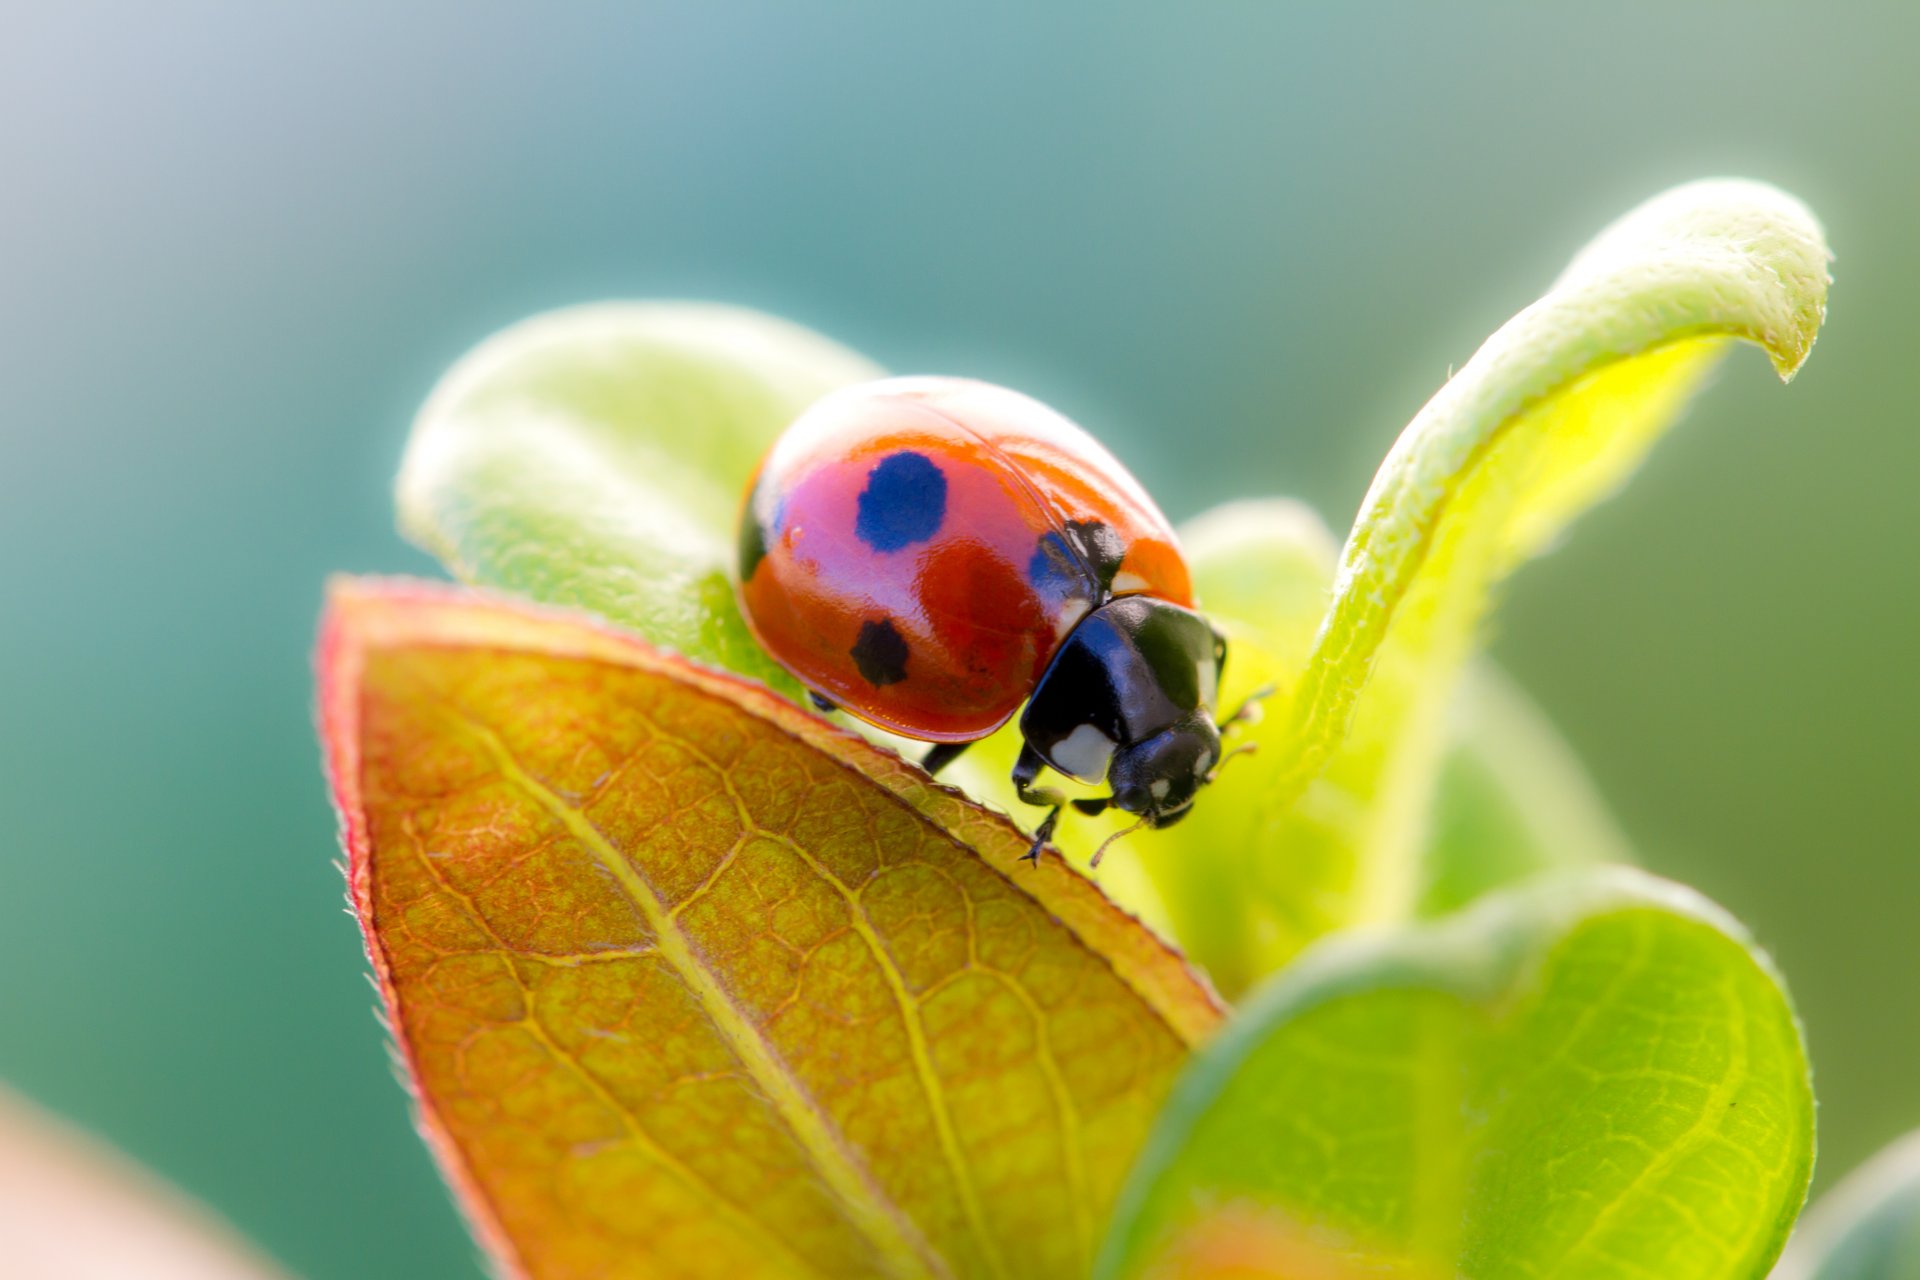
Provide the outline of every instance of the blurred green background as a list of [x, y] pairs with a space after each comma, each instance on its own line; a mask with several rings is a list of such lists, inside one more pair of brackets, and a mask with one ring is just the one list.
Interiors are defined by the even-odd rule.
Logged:
[[1920, 901], [1914, 385], [1920, 18], [1832, 6], [1630, 6], [1605, 18], [1505, 5], [1391, 7], [971, 5], [965, 21], [878, 5], [93, 4], [0, 5], [0, 1078], [89, 1124], [217, 1206], [291, 1266], [313, 1277], [472, 1276], [476, 1265], [394, 1086], [340, 882], [310, 722], [308, 652], [323, 575], [334, 569], [433, 571], [392, 533], [388, 486], [410, 415], [441, 369], [479, 337], [536, 309], [603, 296], [670, 295], [742, 301], [815, 325], [901, 370], [978, 374], [1035, 392], [1104, 435], [1179, 517], [1233, 495], [1302, 494], [1344, 528], [1380, 455], [1427, 394], [1607, 219], [1676, 180], [1730, 172], [1779, 181], [1816, 207], [1839, 254], [1830, 323], [1806, 372], [1786, 391], [1746, 351], [1630, 489], [1510, 588], [1492, 647], [1566, 730], [1652, 867], [1694, 883], [1747, 920], [1784, 967], [1808, 1024], [1820, 1092], [1823, 1183], [1920, 1118]]

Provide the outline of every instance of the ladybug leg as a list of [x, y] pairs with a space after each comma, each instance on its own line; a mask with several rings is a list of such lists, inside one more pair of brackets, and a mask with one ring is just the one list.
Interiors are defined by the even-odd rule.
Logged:
[[1066, 803], [1064, 796], [1055, 788], [1034, 785], [1046, 764], [1030, 744], [1024, 745], [1011, 773], [1011, 780], [1021, 801], [1038, 806], [1051, 806], [1057, 810]]
[[813, 707], [822, 714], [831, 714], [839, 710], [838, 705], [817, 692], [809, 690], [808, 697]]
[[1035, 830], [1033, 841], [1023, 860], [1037, 862], [1043, 847], [1052, 838], [1062, 810], [1068, 801], [1056, 788], [1033, 785], [1046, 764], [1029, 743], [1024, 745], [1010, 776], [1017, 794], [1023, 802], [1038, 806], [1050, 806], [1051, 810]]
[[1022, 856], [1022, 860], [1037, 864], [1041, 851], [1052, 837], [1062, 810], [1057, 807], [1051, 810], [1035, 830], [1032, 843], [1027, 853]]
[[921, 767], [930, 775], [937, 775], [942, 769], [965, 751], [972, 743], [968, 742], [935, 744], [922, 758]]

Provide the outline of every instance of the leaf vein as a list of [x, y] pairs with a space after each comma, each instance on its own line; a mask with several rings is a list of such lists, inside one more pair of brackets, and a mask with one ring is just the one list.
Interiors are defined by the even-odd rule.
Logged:
[[550, 813], [599, 863], [643, 915], [654, 932], [664, 958], [685, 980], [725, 1041], [747, 1069], [817, 1169], [850, 1211], [849, 1216], [897, 1276], [945, 1277], [948, 1269], [903, 1211], [887, 1197], [832, 1120], [794, 1076], [761, 1030], [736, 1006], [657, 893], [633, 865], [586, 816], [525, 769], [502, 738], [486, 725], [455, 716], [457, 726], [477, 740], [506, 779]]

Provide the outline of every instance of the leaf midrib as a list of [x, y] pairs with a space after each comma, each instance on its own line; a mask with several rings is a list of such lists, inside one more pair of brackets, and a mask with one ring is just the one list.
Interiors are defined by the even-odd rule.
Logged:
[[526, 771], [500, 737], [488, 727], [462, 719], [461, 728], [481, 743], [505, 779], [551, 814], [591, 854], [646, 919], [667, 962], [682, 976], [716, 1028], [847, 1210], [852, 1223], [867, 1238], [895, 1275], [920, 1280], [949, 1280], [950, 1272], [903, 1212], [887, 1198], [773, 1048], [728, 997], [714, 972], [705, 965], [665, 904], [629, 862], [583, 814]]
[[[517, 951], [496, 930], [470, 895], [456, 887], [428, 854], [411, 820], [402, 823], [408, 844], [425, 873], [506, 959], [506, 967], [521, 995], [527, 1014], [520, 1025], [615, 1115], [631, 1140], [673, 1178], [694, 1193], [710, 1196], [729, 1225], [770, 1260], [776, 1260], [791, 1274], [825, 1278], [824, 1273], [727, 1195], [658, 1140], [598, 1074], [559, 1044], [539, 1016], [539, 996], [519, 968], [528, 959], [544, 964], [548, 958]], [[628, 961], [658, 952], [653, 948], [644, 953], [624, 952], [617, 958]]]
[[[835, 891], [848, 909], [851, 928], [863, 941], [887, 983], [909, 1042], [909, 1050], [946, 1162], [953, 1177], [965, 1215], [984, 1256], [997, 1277], [1008, 1277], [1007, 1264], [990, 1229], [970, 1168], [966, 1161], [927, 1042], [919, 1005], [889, 948], [869, 921], [858, 891], [819, 861], [810, 850], [786, 834], [760, 827], [724, 765], [690, 742], [674, 739], [675, 743], [710, 769], [727, 795], [745, 832], [785, 847], [808, 867], [815, 877]], [[1072, 1151], [1075, 1135], [1062, 1113], [1062, 1144]], [[968, 906], [970, 951], [973, 945], [971, 901], [963, 891], [961, 898]], [[686, 905], [684, 901], [671, 910], [676, 920]], [[718, 871], [701, 886], [708, 890], [718, 875]]]

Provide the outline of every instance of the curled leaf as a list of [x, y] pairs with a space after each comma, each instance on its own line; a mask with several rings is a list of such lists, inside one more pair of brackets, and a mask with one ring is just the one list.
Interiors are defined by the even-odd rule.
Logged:
[[[1272, 500], [1229, 504], [1191, 522], [1181, 530], [1201, 599], [1231, 641], [1222, 705], [1230, 711], [1263, 686], [1273, 689], [1258, 719], [1229, 731], [1228, 746], [1254, 749], [1229, 764], [1186, 822], [1138, 842], [1130, 857], [1105, 864], [1101, 880], [1117, 898], [1171, 933], [1230, 997], [1284, 964], [1315, 938], [1351, 924], [1359, 885], [1382, 825], [1364, 805], [1333, 803], [1348, 794], [1372, 794], [1384, 742], [1357, 739], [1334, 757], [1328, 783], [1294, 806], [1270, 807], [1266, 798], [1287, 748], [1288, 711], [1328, 598], [1337, 548], [1318, 518], [1297, 503]], [[1484, 892], [1547, 870], [1629, 859], [1624, 842], [1568, 746], [1519, 690], [1490, 663], [1472, 662], [1441, 728], [1444, 758], [1416, 865], [1421, 914], [1435, 914], [1463, 906]], [[1062, 841], [1072, 850], [1083, 848], [1088, 835], [1070, 829]]]
[[1249, 545], [1288, 546], [1285, 522], [1262, 532], [1244, 511], [1223, 520], [1242, 526], [1224, 548], [1194, 538], [1194, 578], [1204, 606], [1232, 620], [1242, 671], [1278, 683], [1266, 723], [1248, 733], [1260, 753], [1229, 768], [1190, 824], [1143, 848], [1154, 893], [1180, 918], [1179, 901], [1198, 901], [1179, 864], [1191, 832], [1205, 831], [1206, 858], [1231, 863], [1239, 900], [1210, 909], [1228, 919], [1181, 918], [1178, 928], [1228, 992], [1277, 967], [1317, 936], [1367, 922], [1393, 922], [1452, 905], [1537, 867], [1616, 856], [1619, 843], [1563, 751], [1528, 752], [1553, 738], [1515, 698], [1455, 692], [1493, 588], [1515, 565], [1549, 545], [1575, 516], [1623, 482], [1735, 338], [1761, 345], [1784, 377], [1804, 361], [1824, 313], [1827, 255], [1818, 225], [1795, 199], [1757, 182], [1710, 181], [1677, 188], [1630, 213], [1582, 252], [1548, 294], [1495, 333], [1406, 428], [1377, 475], [1325, 589], [1328, 602], [1310, 645], [1301, 645], [1299, 603], [1313, 577], [1309, 558], [1294, 554], [1270, 567], [1271, 599], [1295, 603], [1283, 618], [1248, 589]]
[[1742, 1280], [1762, 1273], [1777, 1254], [1804, 1196], [1812, 1161], [1812, 1094], [1798, 1024], [1771, 965], [1724, 914], [1689, 892], [1625, 868], [1556, 877], [1494, 895], [1442, 923], [1325, 944], [1279, 975], [1187, 1069], [1128, 1184], [1095, 1275], [1105, 1280], [1149, 1274], [1223, 1211], [1284, 1224], [1354, 1272], [1410, 1275], [1636, 1277]]
[[429, 1138], [482, 1237], [505, 1263], [533, 1276], [1021, 1277], [1084, 1273], [1101, 1223], [1178, 1067], [1219, 1018], [1209, 992], [1167, 948], [1056, 858], [1029, 869], [1020, 832], [888, 754], [748, 682], [694, 666], [590, 622], [428, 587], [344, 582], [334, 588], [321, 646], [323, 732], [348, 848], [352, 896]]
[[[1764, 184], [1731, 180], [1690, 183], [1647, 202], [1601, 234], [1571, 265], [1549, 293], [1496, 332], [1407, 427], [1378, 472], [1342, 553], [1333, 599], [1293, 705], [1282, 796], [1295, 795], [1321, 769], [1357, 719], [1390, 715], [1412, 739], [1444, 701], [1448, 673], [1462, 660], [1492, 584], [1513, 565], [1547, 546], [1573, 517], [1621, 484], [1735, 337], [1761, 345], [1785, 380], [1809, 353], [1824, 315], [1828, 255], [1819, 225], [1799, 201]], [[1404, 905], [1412, 890], [1389, 870], [1372, 890], [1380, 914]], [[1397, 710], [1363, 705], [1363, 693]]]

